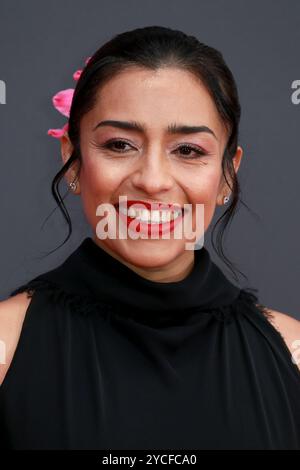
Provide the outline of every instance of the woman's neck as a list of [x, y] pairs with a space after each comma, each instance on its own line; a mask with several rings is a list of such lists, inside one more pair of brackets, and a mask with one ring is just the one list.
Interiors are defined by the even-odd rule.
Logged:
[[93, 238], [94, 243], [116, 259], [122, 263], [142, 277], [150, 281], [161, 283], [176, 282], [180, 281], [187, 277], [194, 267], [194, 250], [186, 250], [176, 258], [166, 265], [152, 268], [142, 268], [126, 261], [102, 242]]

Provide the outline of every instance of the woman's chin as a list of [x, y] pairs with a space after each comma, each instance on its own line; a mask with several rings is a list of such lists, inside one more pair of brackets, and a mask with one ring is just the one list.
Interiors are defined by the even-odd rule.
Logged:
[[127, 262], [141, 268], [158, 268], [167, 265], [176, 259], [185, 249], [185, 245], [183, 240], [141, 240], [143, 239], [133, 240], [128, 239], [126, 240], [115, 240], [109, 247]]

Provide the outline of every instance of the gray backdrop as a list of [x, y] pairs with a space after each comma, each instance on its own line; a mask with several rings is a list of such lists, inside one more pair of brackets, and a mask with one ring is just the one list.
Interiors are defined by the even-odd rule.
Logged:
[[[1, 180], [1, 271], [0, 295], [3, 300], [12, 289], [35, 276], [58, 265], [76, 248], [83, 238], [91, 233], [82, 211], [80, 198], [68, 195], [67, 202], [74, 228], [72, 238], [53, 254], [43, 258], [43, 254], [57, 247], [64, 240], [68, 229], [57, 209], [41, 230], [42, 223], [55, 206], [50, 190], [51, 179], [61, 166], [59, 141], [47, 135], [48, 128], [62, 127], [66, 119], [52, 107], [51, 98], [57, 91], [74, 86], [72, 73], [83, 65], [83, 60], [113, 35], [127, 30], [148, 25], [170, 26], [196, 36], [202, 41], [221, 50], [237, 81], [242, 108], [240, 143], [244, 150], [244, 156], [238, 173], [243, 193], [243, 199], [260, 218], [251, 215], [242, 205], [230, 227], [225, 240], [226, 253], [250, 279], [248, 283], [241, 278], [241, 284], [259, 288], [259, 301], [269, 307], [300, 318], [299, 299], [299, 281], [300, 277], [298, 243], [300, 230], [299, 213], [299, 178], [300, 166], [299, 141], [300, 105], [292, 102], [292, 83], [300, 78], [298, 45], [300, 41], [300, 2], [296, 0], [282, 1], [261, 0], [249, 1], [227, 0], [144, 1], [138, 0], [110, 1], [56, 1], [6, 1], [0, 0], [0, 79], [6, 86], [6, 103], [0, 104]], [[205, 243], [217, 263], [230, 276], [225, 267], [214, 254], [207, 234]], [[213, 223], [222, 212], [218, 208]]]

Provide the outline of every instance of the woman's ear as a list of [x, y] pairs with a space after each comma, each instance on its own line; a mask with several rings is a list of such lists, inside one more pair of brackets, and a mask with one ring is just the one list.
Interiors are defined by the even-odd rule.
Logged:
[[61, 144], [61, 154], [63, 162], [63, 164], [65, 164], [71, 155], [73, 151], [73, 146], [70, 140], [67, 132], [65, 132], [65, 134], [60, 138]]
[[[70, 183], [75, 183], [71, 189], [73, 194], [80, 194], [80, 187], [79, 176], [77, 175], [79, 168], [79, 162], [76, 160], [71, 166], [68, 170], [65, 175], [65, 179], [69, 188]], [[74, 148], [71, 142], [67, 132], [60, 138], [61, 144], [61, 154], [62, 160], [64, 165], [72, 155]]]
[[237, 173], [240, 165], [243, 154], [243, 149], [239, 146], [237, 146], [237, 149], [234, 157], [233, 158], [233, 162], [235, 170], [235, 173]]
[[[227, 181], [223, 181], [223, 183], [219, 192], [217, 199], [217, 205], [223, 206], [225, 204], [224, 202], [224, 198], [225, 196], [229, 196], [229, 200], [231, 195], [231, 191], [226, 182]], [[233, 158], [233, 164], [236, 175], [237, 174], [241, 161], [243, 154], [243, 149], [239, 146], [237, 146], [237, 149], [235, 154]], [[223, 174], [222, 176], [222, 180], [224, 180]], [[225, 175], [228, 177], [229, 179], [229, 175]]]

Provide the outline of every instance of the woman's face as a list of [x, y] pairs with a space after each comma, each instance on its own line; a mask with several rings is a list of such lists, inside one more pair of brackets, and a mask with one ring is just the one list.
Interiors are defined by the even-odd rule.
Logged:
[[[142, 239], [128, 236], [124, 239], [116, 238], [99, 239], [96, 233], [96, 226], [103, 217], [96, 214], [97, 208], [102, 203], [116, 204], [121, 196], [126, 196], [128, 200], [176, 204], [181, 206], [188, 205], [197, 235], [194, 242], [206, 231], [212, 219], [217, 204], [222, 205], [224, 195], [230, 195], [230, 189], [224, 185], [221, 163], [228, 135], [207, 89], [189, 73], [175, 68], [163, 68], [153, 71], [135, 67], [121, 73], [106, 83], [100, 90], [95, 107], [83, 116], [80, 125], [80, 143], [82, 158], [77, 193], [81, 195], [85, 215], [93, 230], [95, 242], [128, 264], [153, 271], [185, 263], [193, 258], [193, 250], [185, 250], [187, 240], [184, 235], [178, 239], [171, 235], [166, 240], [161, 237]], [[107, 120], [138, 123], [143, 129], [120, 127], [116, 125], [98, 125]], [[168, 132], [168, 126], [204, 126], [196, 132]], [[62, 154], [65, 162], [71, 153], [71, 145], [67, 136], [62, 139]], [[203, 226], [195, 227], [196, 204], [203, 204]], [[237, 171], [243, 150], [239, 147], [234, 160], [235, 170]], [[117, 235], [119, 222], [125, 227], [124, 222], [117, 220]]]

